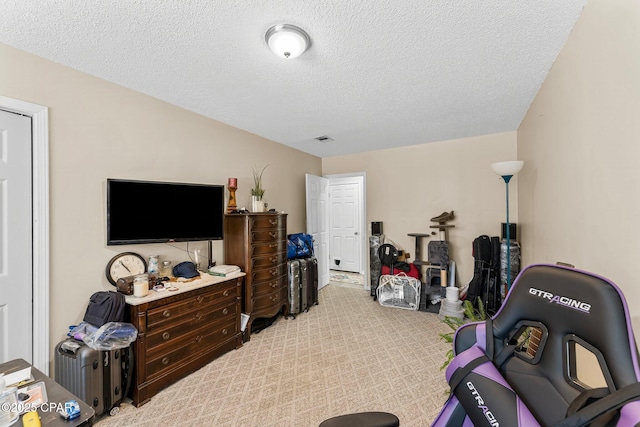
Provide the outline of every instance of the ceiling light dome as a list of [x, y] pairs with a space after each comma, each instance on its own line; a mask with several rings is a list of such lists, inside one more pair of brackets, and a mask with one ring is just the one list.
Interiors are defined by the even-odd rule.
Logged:
[[280, 24], [272, 27], [266, 32], [265, 39], [271, 50], [277, 55], [281, 57], [290, 59], [298, 57], [307, 50], [310, 45], [310, 39], [306, 32], [300, 28], [296, 26], [288, 24]]

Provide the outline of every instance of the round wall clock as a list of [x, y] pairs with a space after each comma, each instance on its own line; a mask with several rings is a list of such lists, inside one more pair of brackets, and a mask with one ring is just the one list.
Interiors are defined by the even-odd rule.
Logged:
[[106, 266], [106, 276], [110, 283], [115, 286], [118, 279], [124, 277], [136, 275], [145, 273], [147, 269], [147, 264], [145, 260], [141, 255], [131, 252], [123, 252], [113, 257]]

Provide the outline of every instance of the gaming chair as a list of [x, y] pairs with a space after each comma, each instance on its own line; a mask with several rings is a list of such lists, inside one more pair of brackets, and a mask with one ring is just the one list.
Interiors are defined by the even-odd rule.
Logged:
[[[572, 268], [554, 265], [534, 265], [524, 269], [516, 279], [499, 311], [485, 322], [466, 324], [456, 331], [454, 342], [455, 357], [446, 369], [446, 377], [453, 392], [431, 427], [509, 426], [551, 426], [640, 427], [640, 377], [639, 358], [625, 298], [617, 286], [605, 278]], [[397, 417], [386, 413], [361, 413], [332, 418], [323, 422], [320, 427], [359, 426], [391, 427], [400, 425]], [[359, 418], [368, 414], [372, 421], [368, 424], [362, 423]]]

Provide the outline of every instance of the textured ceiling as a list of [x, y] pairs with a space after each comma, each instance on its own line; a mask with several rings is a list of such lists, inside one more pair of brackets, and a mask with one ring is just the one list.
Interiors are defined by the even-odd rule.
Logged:
[[[286, 145], [322, 157], [516, 130], [581, 12], [587, 0], [391, 0], [95, 0], [0, 0], [0, 42], [135, 90]], [[277, 23], [291, 23], [306, 29], [312, 40], [312, 48], [297, 59], [286, 60], [273, 55], [263, 38], [268, 28]], [[314, 137], [329, 135], [334, 141], [320, 143]]]

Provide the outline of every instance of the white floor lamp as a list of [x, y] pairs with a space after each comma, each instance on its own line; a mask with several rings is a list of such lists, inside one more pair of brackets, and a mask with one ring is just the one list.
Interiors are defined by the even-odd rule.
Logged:
[[502, 177], [506, 185], [506, 248], [507, 268], [506, 275], [507, 281], [506, 285], [507, 293], [511, 286], [511, 273], [510, 244], [511, 246], [510, 237], [509, 210], [509, 182], [513, 176], [519, 172], [522, 168], [524, 163], [523, 161], [505, 161], [491, 164], [493, 171]]

